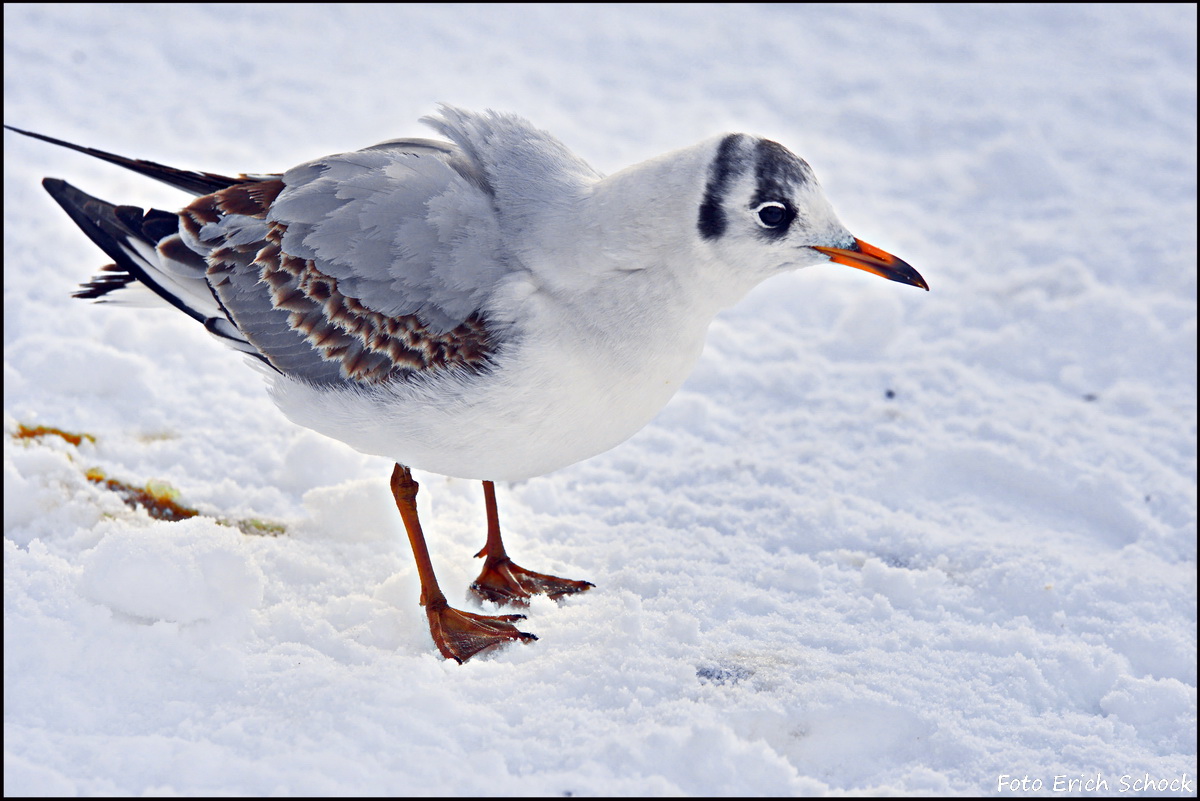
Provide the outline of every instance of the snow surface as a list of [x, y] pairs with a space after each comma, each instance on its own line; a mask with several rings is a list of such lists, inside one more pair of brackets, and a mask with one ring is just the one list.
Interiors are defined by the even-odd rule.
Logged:
[[[5, 133], [5, 431], [38, 424], [94, 434], [96, 443], [4, 438], [4, 789], [6, 794], [427, 794], [488, 795], [1053, 794], [1055, 780], [1097, 781], [1113, 795], [1149, 779], [1196, 783], [1196, 6], [600, 7], [5, 5], [5, 122], [120, 153], [215, 172], [268, 171], [397, 136], [428, 135], [415, 121], [441, 101], [523, 113], [606, 173], [729, 129], [775, 137], [811, 161], [840, 217], [855, 234], [912, 262], [931, 283], [930, 294], [830, 264], [769, 281], [717, 320], [696, 373], [657, 419], [624, 445], [585, 463], [499, 490], [501, 516], [518, 563], [598, 584], [585, 597], [532, 603], [526, 628], [542, 638], [459, 666], [437, 656], [424, 623], [410, 552], [387, 488], [390, 465], [287, 423], [240, 360], [180, 314], [83, 305], [68, 294], [105, 260], [37, 186], [49, 174], [115, 201], [177, 209], [181, 193], [79, 155]], [[422, 473], [420, 501], [439, 578], [454, 602], [477, 572], [485, 525], [479, 485]], [[178, 524], [154, 521], [83, 477], [90, 466], [135, 485], [166, 481], [207, 514]], [[216, 519], [280, 521], [283, 536], [246, 536]]]

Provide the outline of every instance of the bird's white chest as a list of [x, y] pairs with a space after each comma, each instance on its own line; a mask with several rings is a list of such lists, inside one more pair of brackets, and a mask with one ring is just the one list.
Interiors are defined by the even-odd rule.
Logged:
[[708, 319], [689, 322], [645, 315], [629, 315], [623, 323], [599, 327], [572, 319], [572, 311], [533, 298], [522, 310], [520, 327], [496, 355], [496, 365], [491, 372], [366, 392], [320, 390], [277, 378], [272, 393], [282, 410], [295, 422], [341, 440], [364, 452], [380, 455], [414, 468], [465, 478], [496, 480], [518, 480], [546, 473], [606, 451], [627, 439], [649, 422], [683, 384], [702, 348]]
[[530, 339], [544, 344], [524, 347], [512, 366], [513, 391], [522, 399], [509, 407], [520, 406], [527, 430], [532, 433], [524, 446], [532, 452], [541, 451], [546, 461], [559, 461], [558, 467], [601, 453], [619, 444], [645, 426], [672, 397], [689, 374], [703, 346], [703, 327], [692, 330], [578, 330], [559, 328], [551, 339], [543, 335]]

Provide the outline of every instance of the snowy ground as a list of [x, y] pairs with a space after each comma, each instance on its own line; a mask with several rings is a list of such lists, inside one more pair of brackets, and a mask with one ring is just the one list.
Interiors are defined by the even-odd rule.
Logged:
[[[386, 486], [390, 465], [291, 425], [274, 409], [251, 370], [180, 314], [88, 306], [67, 297], [104, 260], [37, 186], [49, 174], [116, 201], [178, 208], [184, 196], [127, 172], [5, 133], [4, 782], [5, 794], [652, 794], [1051, 794], [1059, 780], [1104, 781], [1074, 795], [1137, 793], [1144, 780], [1196, 783], [1196, 7], [413, 7], [5, 6], [5, 122], [124, 154], [218, 172], [279, 170], [312, 157], [424, 131], [414, 121], [440, 101], [521, 112], [606, 172], [729, 129], [772, 136], [809, 159], [849, 229], [913, 263], [931, 283], [929, 294], [830, 264], [768, 282], [718, 319], [694, 376], [654, 423], [613, 451], [555, 474], [500, 488], [501, 514], [518, 562], [598, 584], [586, 597], [533, 603], [526, 626], [542, 639], [457, 666], [436, 656], [424, 624], [410, 553]], [[478, 484], [419, 474], [434, 563], [452, 601], [462, 600], [485, 531]], [[205, 515], [180, 523], [155, 522], [83, 477], [90, 466], [129, 483], [167, 482]], [[20, 423], [93, 434], [95, 443], [12, 439]], [[282, 536], [246, 536], [215, 519], [273, 520], [287, 527]]]

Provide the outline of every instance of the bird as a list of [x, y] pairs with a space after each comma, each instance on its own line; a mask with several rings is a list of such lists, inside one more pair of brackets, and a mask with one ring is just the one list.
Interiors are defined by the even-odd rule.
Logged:
[[262, 373], [273, 403], [294, 423], [395, 463], [389, 485], [412, 548], [431, 637], [441, 656], [461, 663], [505, 643], [538, 639], [517, 627], [522, 614], [481, 614], [453, 608], [439, 586], [417, 511], [413, 469], [482, 482], [487, 522], [483, 567], [469, 590], [480, 600], [521, 608], [536, 594], [558, 599], [588, 591], [594, 584], [535, 572], [515, 564], [504, 548], [494, 484], [539, 476], [608, 451], [644, 427], [676, 392], [695, 364], [714, 316], [768, 277], [829, 261], [928, 291], [926, 280], [907, 262], [854, 236], [840, 223], [807, 162], [773, 139], [727, 132], [604, 176], [551, 135], [517, 114], [444, 105], [421, 120], [443, 138], [402, 138], [312, 160], [280, 173], [221, 175], [128, 158], [6, 125], [12, 131], [126, 168], [195, 196], [179, 211], [112, 204], [53, 177], [42, 186], [111, 262], [73, 295], [101, 302], [132, 301], [147, 294], [190, 317]]

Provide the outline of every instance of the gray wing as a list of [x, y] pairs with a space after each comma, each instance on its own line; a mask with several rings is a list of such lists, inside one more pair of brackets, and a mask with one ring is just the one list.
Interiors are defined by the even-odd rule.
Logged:
[[487, 369], [496, 343], [487, 319], [487, 302], [506, 271], [489, 179], [476, 158], [455, 144], [425, 139], [400, 139], [303, 164], [284, 175], [225, 176], [179, 169], [96, 150], [20, 129], [11, 130], [94, 156], [201, 196], [179, 214], [108, 203], [55, 178], [42, 184], [86, 234], [115, 261], [76, 293], [76, 297], [115, 302], [135, 300], [139, 287], [192, 317], [228, 344], [293, 377], [317, 383], [349, 382], [372, 383], [440, 367]]
[[495, 209], [485, 183], [453, 144], [428, 140], [401, 139], [356, 152], [323, 158], [288, 170], [283, 177], [285, 187], [271, 206], [266, 220], [285, 226], [281, 249], [292, 256], [312, 261], [317, 270], [337, 280], [341, 291], [372, 310], [389, 316], [417, 315], [433, 334], [448, 333], [481, 309], [505, 270]]
[[179, 214], [183, 241], [207, 260], [207, 280], [225, 315], [250, 344], [283, 373], [318, 383], [346, 380], [371, 383], [436, 367], [487, 368], [495, 343], [486, 318], [487, 302], [506, 269], [494, 207], [486, 184], [453, 144], [418, 139], [387, 142], [364, 150], [322, 158], [291, 169], [278, 180], [239, 185], [201, 197]]

